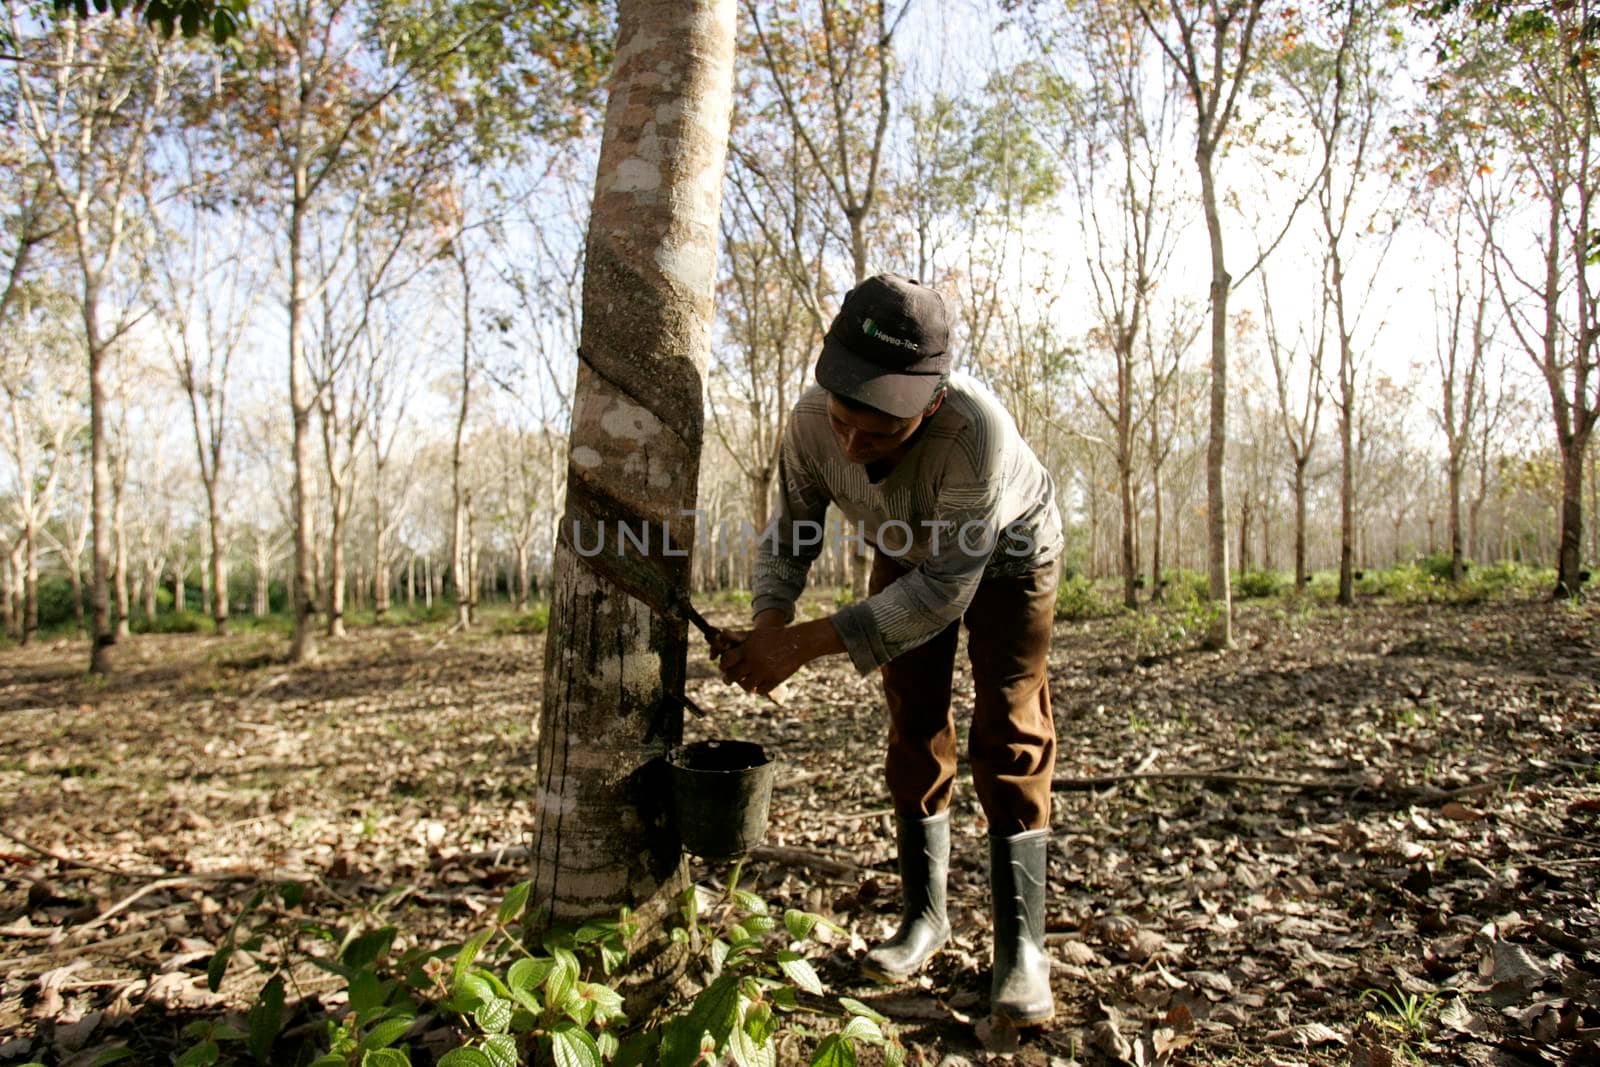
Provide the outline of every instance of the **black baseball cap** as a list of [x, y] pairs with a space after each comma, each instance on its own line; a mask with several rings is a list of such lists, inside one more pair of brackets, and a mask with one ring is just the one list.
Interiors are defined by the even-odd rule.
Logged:
[[816, 381], [828, 391], [899, 418], [909, 418], [926, 411], [939, 384], [949, 372], [948, 317], [943, 294], [903, 275], [885, 273], [868, 278], [847, 293], [825, 337], [815, 371]]

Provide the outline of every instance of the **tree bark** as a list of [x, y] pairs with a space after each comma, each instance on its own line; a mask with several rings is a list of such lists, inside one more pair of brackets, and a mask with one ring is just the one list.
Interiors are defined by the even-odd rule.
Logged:
[[294, 631], [289, 657], [290, 663], [309, 663], [317, 658], [317, 642], [314, 628], [315, 558], [311, 479], [312, 449], [310, 418], [314, 398], [310, 393], [305, 355], [305, 310], [307, 299], [302, 248], [310, 178], [303, 164], [293, 170], [294, 185], [289, 224], [289, 265], [288, 351], [292, 438], [293, 481], [292, 492], [294, 560], [291, 590]]
[[91, 673], [107, 675], [112, 671], [111, 650], [117, 639], [113, 626], [110, 581], [112, 562], [112, 513], [109, 447], [106, 438], [104, 354], [97, 345], [90, 344], [89, 354], [92, 545], [92, 578], [91, 583], [92, 629]]
[[210, 528], [211, 541], [210, 548], [211, 602], [215, 631], [218, 635], [227, 634], [230, 609], [228, 582], [229, 578], [225, 547], [221, 530], [220, 513], [212, 517]]
[[471, 626], [472, 584], [470, 578], [470, 540], [467, 536], [468, 516], [471, 507], [470, 492], [464, 487], [463, 470], [463, 446], [470, 409], [472, 325], [471, 280], [465, 253], [459, 243], [463, 238], [459, 237], [453, 252], [453, 258], [460, 275], [462, 319], [461, 393], [452, 448], [452, 567], [451, 578], [455, 589], [457, 625], [463, 628]]
[[1306, 466], [1309, 456], [1296, 459], [1294, 475], [1295, 530], [1294, 539], [1295, 574], [1295, 588], [1297, 593], [1305, 593], [1308, 580], [1306, 561], [1307, 550], [1306, 537], [1306, 513], [1307, 503]]
[[23, 613], [20, 595], [20, 582], [22, 545], [20, 539], [10, 547], [0, 571], [0, 633], [11, 638], [20, 638], [20, 621]]
[[1581, 594], [1583, 511], [1582, 489], [1584, 462], [1589, 442], [1589, 433], [1573, 434], [1562, 446], [1562, 493], [1557, 561], [1558, 580], [1554, 594], [1558, 597], [1575, 597]]
[[127, 457], [125, 451], [120, 451], [113, 461], [111, 490], [112, 504], [112, 581], [117, 613], [115, 633], [118, 639], [130, 636], [131, 610], [129, 580], [125, 490], [126, 485]]
[[1211, 251], [1211, 360], [1209, 426], [1206, 465], [1207, 500], [1208, 592], [1216, 613], [1206, 636], [1206, 645], [1217, 649], [1232, 646], [1231, 590], [1228, 553], [1225, 469], [1228, 432], [1227, 419], [1227, 306], [1232, 279], [1225, 265], [1223, 235], [1213, 173], [1214, 160], [1211, 151], [1203, 150], [1196, 155], [1201, 177], [1203, 205]]
[[[722, 180], [732, 99], [734, 0], [689, 5], [673, 0], [623, 0], [619, 7], [617, 47], [587, 246], [579, 368], [574, 399], [565, 513], [556, 552], [539, 742], [539, 813], [534, 847], [533, 898], [552, 922], [614, 913], [626, 904], [648, 921], [660, 917], [686, 878], [675, 833], [662, 815], [659, 777], [667, 748], [681, 737], [682, 712], [672, 698], [682, 693], [687, 643], [686, 627], [622, 592], [617, 579], [626, 571], [664, 590], [686, 588], [703, 425], [703, 382], [710, 344]], [[616, 552], [620, 527], [655, 535], [644, 555]], [[585, 559], [574, 548], [595, 545], [597, 533], [609, 538], [602, 553]], [[670, 528], [672, 553], [661, 543]]]
[[270, 597], [270, 573], [271, 561], [270, 554], [266, 550], [267, 543], [264, 538], [257, 537], [254, 565], [254, 592], [253, 613], [259, 619], [271, 614]]

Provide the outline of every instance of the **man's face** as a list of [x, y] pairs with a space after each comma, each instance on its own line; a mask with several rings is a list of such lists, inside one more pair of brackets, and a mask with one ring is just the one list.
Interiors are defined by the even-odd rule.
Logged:
[[828, 403], [831, 428], [846, 459], [853, 463], [865, 465], [887, 458], [911, 437], [925, 416], [919, 415], [909, 418], [899, 418], [882, 412], [852, 408], [840, 402], [837, 397], [830, 396]]

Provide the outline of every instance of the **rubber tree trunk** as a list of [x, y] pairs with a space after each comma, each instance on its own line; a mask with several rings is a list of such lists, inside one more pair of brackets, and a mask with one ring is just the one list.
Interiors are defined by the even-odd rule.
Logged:
[[[684, 623], [663, 617], [618, 588], [618, 579], [686, 589], [702, 437], [704, 376], [710, 345], [721, 192], [730, 115], [734, 41], [734, 0], [623, 0], [619, 8], [617, 47], [586, 252], [579, 362], [569, 443], [568, 481], [551, 593], [538, 757], [540, 789], [534, 851], [533, 900], [554, 921], [613, 914], [627, 904], [645, 921], [657, 919], [685, 879], [676, 834], [661, 811], [660, 758], [681, 736], [682, 710], [671, 698], [682, 693], [687, 639]], [[646, 553], [615, 551], [623, 528], [649, 537]], [[671, 555], [663, 544], [663, 527], [671, 529]], [[589, 553], [603, 533], [600, 553]]]
[[92, 580], [91, 584], [92, 628], [91, 673], [106, 675], [112, 670], [111, 650], [116, 641], [110, 588], [113, 549], [111, 528], [112, 496], [104, 378], [105, 352], [96, 345], [90, 345], [89, 352], [92, 547]]
[[289, 657], [291, 663], [310, 663], [318, 657], [317, 640], [314, 628], [315, 560], [312, 484], [311, 410], [314, 398], [305, 361], [305, 310], [307, 298], [302, 249], [307, 204], [310, 198], [309, 175], [305, 165], [295, 167], [289, 234], [288, 362], [292, 424], [292, 447], [293, 569], [290, 584], [294, 631]]
[[1295, 533], [1294, 538], [1295, 573], [1295, 589], [1297, 593], [1305, 593], [1308, 581], [1306, 521], [1307, 495], [1306, 472], [1309, 456], [1300, 455], [1295, 458], [1294, 473]]
[[1562, 442], [1562, 494], [1557, 562], [1557, 585], [1553, 594], [1557, 597], [1577, 597], [1581, 591], [1583, 514], [1582, 499], [1583, 464], [1589, 441], [1587, 431]]
[[24, 552], [22, 643], [27, 645], [36, 636], [39, 626], [39, 595], [38, 536], [33, 512], [31, 507], [26, 514], [23, 534]]
[[1206, 636], [1206, 644], [1214, 649], [1232, 646], [1232, 610], [1227, 535], [1228, 514], [1225, 475], [1228, 436], [1227, 413], [1227, 309], [1232, 279], [1225, 266], [1222, 230], [1213, 173], [1214, 159], [1210, 152], [1196, 153], [1201, 177], [1204, 211], [1211, 248], [1211, 365], [1209, 427], [1206, 464], [1207, 504], [1207, 547], [1208, 592], [1216, 613]]
[[115, 632], [118, 639], [131, 636], [131, 608], [125, 498], [126, 476], [126, 456], [119, 455], [114, 466], [112, 493], [112, 528], [113, 558], [112, 581], [117, 613]]
[[228, 633], [227, 622], [230, 611], [229, 588], [229, 573], [225, 548], [219, 522], [212, 525], [211, 545], [209, 562], [211, 581], [210, 599], [216, 634]]

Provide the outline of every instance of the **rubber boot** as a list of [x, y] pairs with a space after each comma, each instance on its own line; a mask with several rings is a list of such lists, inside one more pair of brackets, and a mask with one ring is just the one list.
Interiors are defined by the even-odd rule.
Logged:
[[1050, 961], [1044, 949], [1046, 860], [1049, 829], [1039, 829], [1007, 837], [990, 836], [990, 874], [992, 897], [994, 963], [991, 994], [991, 1014], [1017, 1026], [1034, 1025], [1049, 1020], [1055, 1013], [1050, 981]]
[[950, 846], [950, 816], [948, 810], [927, 818], [897, 817], [897, 843], [903, 907], [900, 927], [891, 939], [871, 949], [862, 960], [861, 969], [865, 975], [883, 982], [899, 982], [919, 970], [948, 939], [950, 932], [946, 909]]

